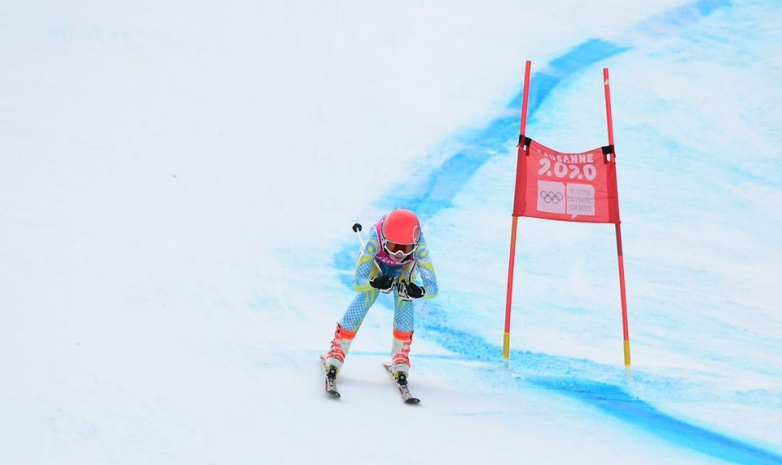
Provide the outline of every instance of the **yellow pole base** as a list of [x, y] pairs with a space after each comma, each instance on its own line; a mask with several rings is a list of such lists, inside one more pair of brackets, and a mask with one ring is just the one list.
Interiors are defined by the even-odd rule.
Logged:
[[630, 382], [632, 379], [631, 365], [630, 356], [630, 344], [629, 340], [624, 340], [624, 357], [625, 363], [626, 377]]
[[503, 352], [503, 357], [506, 362], [508, 361], [510, 354], [510, 333], [505, 332], [507, 333], [504, 333]]

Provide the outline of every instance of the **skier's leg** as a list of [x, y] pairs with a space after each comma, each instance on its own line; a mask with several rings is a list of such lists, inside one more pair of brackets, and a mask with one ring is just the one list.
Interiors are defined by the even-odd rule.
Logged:
[[346, 311], [342, 319], [338, 322], [334, 337], [331, 343], [331, 347], [327, 355], [327, 367], [332, 366], [339, 370], [343, 364], [351, 344], [361, 324], [369, 309], [374, 303], [379, 293], [377, 290], [373, 289], [369, 291], [358, 293], [351, 304]]
[[365, 317], [369, 309], [374, 304], [380, 292], [374, 288], [368, 291], [357, 293], [354, 299], [339, 322], [339, 326], [353, 332], [357, 332]]
[[403, 300], [396, 294], [394, 318], [394, 326], [392, 348], [392, 366], [396, 377], [401, 372], [406, 375], [410, 367], [409, 355], [411, 347], [414, 325], [414, 305], [412, 301]]

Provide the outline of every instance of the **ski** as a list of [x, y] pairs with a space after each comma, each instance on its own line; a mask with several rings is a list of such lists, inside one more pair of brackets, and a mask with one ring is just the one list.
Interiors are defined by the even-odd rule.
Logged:
[[328, 378], [326, 371], [326, 359], [324, 355], [320, 355], [321, 366], [324, 378], [324, 384], [325, 392], [332, 397], [336, 399], [340, 398], [341, 396], [337, 388], [336, 382], [336, 378]]
[[399, 391], [401, 396], [404, 403], [409, 404], [419, 404], [420, 400], [412, 395], [406, 382], [404, 384], [400, 384], [394, 376], [393, 371], [391, 364], [387, 363], [383, 363], [383, 365], [392, 378]]

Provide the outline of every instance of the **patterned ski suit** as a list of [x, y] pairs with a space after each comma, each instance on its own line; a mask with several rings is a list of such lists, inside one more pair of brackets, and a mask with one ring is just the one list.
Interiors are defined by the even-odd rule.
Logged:
[[[423, 298], [428, 299], [436, 297], [438, 290], [435, 272], [423, 234], [421, 234], [419, 245], [413, 253], [400, 263], [395, 262], [382, 247], [382, 226], [385, 216], [371, 229], [358, 259], [353, 282], [353, 287], [358, 293], [338, 324], [347, 331], [354, 332], [358, 330], [369, 309], [375, 302], [380, 292], [369, 284], [369, 279], [381, 275], [378, 267], [383, 270], [381, 274], [395, 276], [401, 281], [411, 281], [425, 288], [425, 294]], [[396, 288], [393, 292], [395, 297], [394, 332], [412, 333], [414, 329], [414, 302], [401, 299]], [[416, 282], [416, 269], [422, 282]]]

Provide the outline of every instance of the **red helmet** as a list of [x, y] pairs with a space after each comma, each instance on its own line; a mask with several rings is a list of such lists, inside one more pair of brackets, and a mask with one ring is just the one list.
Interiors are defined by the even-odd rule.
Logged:
[[403, 209], [395, 209], [388, 214], [384, 221], [382, 229], [383, 236], [386, 241], [398, 244], [418, 244], [421, 235], [419, 220], [413, 212]]

